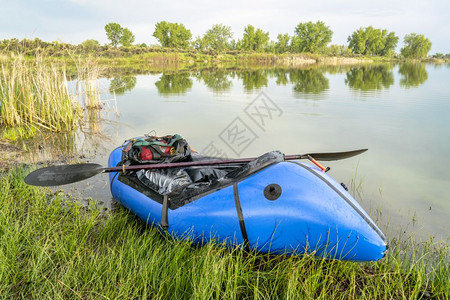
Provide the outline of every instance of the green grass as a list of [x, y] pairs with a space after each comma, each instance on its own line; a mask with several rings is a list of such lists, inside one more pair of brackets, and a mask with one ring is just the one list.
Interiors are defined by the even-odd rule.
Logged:
[[394, 241], [387, 257], [378, 262], [360, 263], [320, 259], [308, 255], [301, 257], [271, 256], [244, 252], [239, 249], [226, 249], [212, 243], [199, 247], [165, 236], [155, 229], [147, 226], [126, 210], [120, 207], [106, 214], [94, 204], [89, 208], [82, 207], [60, 193], [52, 193], [45, 189], [26, 186], [23, 181], [26, 170], [20, 169], [11, 171], [0, 178], [0, 296], [6, 298], [17, 298], [132, 299], [136, 298], [149, 299], [274, 299], [278, 298], [297, 299], [411, 299], [432, 297], [438, 299], [447, 299], [449, 295], [448, 243], [437, 244], [432, 241], [418, 245], [411, 240], [404, 242]]

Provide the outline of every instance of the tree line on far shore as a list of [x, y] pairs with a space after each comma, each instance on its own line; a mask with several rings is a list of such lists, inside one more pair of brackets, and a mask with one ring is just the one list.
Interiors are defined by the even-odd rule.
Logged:
[[[357, 29], [347, 39], [348, 45], [329, 45], [332, 39], [333, 31], [321, 21], [300, 23], [295, 27], [293, 36], [287, 33], [279, 34], [275, 40], [270, 40], [269, 33], [250, 24], [244, 28], [244, 32], [241, 38], [237, 40], [233, 39], [232, 27], [221, 24], [215, 24], [202, 35], [193, 38], [190, 30], [180, 23], [161, 21], [156, 24], [153, 35], [158, 41], [160, 45], [150, 47], [145, 44], [133, 44], [135, 40], [134, 34], [128, 29], [117, 23], [109, 23], [105, 25], [106, 36], [111, 43], [107, 46], [102, 46], [97, 40], [89, 39], [76, 46], [58, 42], [46, 43], [38, 39], [20, 41], [16, 39], [0, 41], [0, 50], [16, 50], [21, 47], [28, 48], [51, 44], [57, 48], [68, 48], [72, 47], [90, 52], [101, 51], [110, 47], [123, 50], [135, 49], [132, 53], [143, 53], [145, 49], [152, 48], [153, 52], [159, 49], [174, 51], [190, 51], [194, 50], [202, 53], [215, 54], [243, 51], [248, 52], [281, 54], [286, 53], [307, 53], [336, 56], [368, 56], [395, 57], [415, 59], [421, 59], [427, 57], [432, 45], [431, 41], [423, 35], [414, 33], [405, 35], [403, 40], [404, 44], [399, 53], [395, 52], [400, 38], [393, 32], [387, 30], [370, 26]], [[437, 53], [432, 57], [450, 59], [450, 54]]]
[[[359, 28], [348, 37], [348, 45], [327, 45], [332, 41], [333, 32], [323, 21], [300, 23], [294, 28], [294, 35], [284, 34], [278, 34], [276, 42], [269, 39], [269, 33], [252, 25], [246, 25], [242, 39], [234, 40], [231, 27], [221, 24], [215, 24], [202, 35], [192, 39], [192, 32], [182, 24], [162, 21], [156, 24], [153, 35], [159, 42], [162, 47], [181, 49], [193, 48], [199, 51], [205, 51], [212, 50], [220, 53], [229, 50], [237, 50], [274, 53], [278, 54], [285, 53], [307, 53], [330, 54], [340, 56], [355, 54], [374, 56], [384, 56], [391, 57], [397, 55], [395, 52], [399, 39], [394, 32], [390, 32], [386, 29], [373, 28], [372, 26]], [[400, 52], [401, 56], [407, 58], [426, 58], [431, 48], [432, 42], [422, 34], [411, 33], [404, 36], [404, 46]], [[124, 46], [129, 46], [134, 40], [134, 36], [129, 34], [127, 39], [125, 33], [132, 33], [126, 28], [122, 28], [118, 23], [110, 23], [105, 26], [105, 30], [112, 45], [116, 46], [120, 43]], [[120, 41], [125, 38], [125, 42]]]

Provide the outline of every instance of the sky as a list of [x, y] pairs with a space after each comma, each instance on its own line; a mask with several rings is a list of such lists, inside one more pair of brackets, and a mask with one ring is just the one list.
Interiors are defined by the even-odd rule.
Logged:
[[108, 42], [104, 28], [107, 23], [114, 22], [131, 30], [135, 36], [135, 43], [157, 44], [157, 40], [152, 36], [157, 22], [164, 21], [182, 23], [192, 32], [193, 38], [203, 35], [212, 25], [220, 23], [231, 27], [234, 39], [242, 39], [243, 29], [250, 24], [270, 33], [271, 39], [275, 40], [278, 33], [287, 33], [293, 36], [295, 27], [300, 23], [322, 21], [334, 32], [332, 44], [348, 45], [347, 37], [360, 27], [372, 26], [393, 31], [399, 37], [398, 50], [403, 46], [403, 39], [406, 34], [415, 33], [424, 35], [433, 42], [430, 54], [439, 53], [450, 54], [450, 0], [380, 0], [376, 1], [354, 0], [311, 0], [307, 1], [299, 0], [255, 1], [233, 0], [212, 1], [200, 0], [185, 1], [143, 0], [8, 0], [0, 0], [0, 39], [23, 38], [33, 39], [37, 37], [45, 41], [57, 41], [78, 44], [88, 39], [95, 39], [104, 44]]

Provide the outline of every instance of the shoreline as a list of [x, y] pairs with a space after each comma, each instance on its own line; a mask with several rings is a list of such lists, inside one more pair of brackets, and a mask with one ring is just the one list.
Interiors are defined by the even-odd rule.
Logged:
[[353, 55], [347, 56], [334, 56], [325, 54], [299, 53], [284, 53], [278, 54], [266, 52], [259, 52], [231, 51], [220, 53], [210, 52], [203, 52], [195, 50], [185, 50], [153, 48], [141, 49], [135, 47], [128, 48], [124, 47], [120, 48], [105, 47], [100, 50], [92, 52], [81, 52], [77, 50], [68, 50], [55, 53], [46, 53], [45, 49], [36, 49], [25, 52], [0, 51], [0, 62], [6, 62], [18, 56], [27, 59], [33, 59], [37, 57], [43, 57], [50, 60], [61, 61], [69, 63], [75, 59], [91, 58], [96, 59], [100, 62], [111, 63], [116, 65], [122, 63], [137, 63], [153, 65], [169, 64], [177, 64], [198, 65], [215, 63], [216, 64], [232, 63], [239, 64], [246, 64], [251, 63], [265, 65], [269, 64], [276, 66], [299, 66], [319, 64], [324, 65], [353, 65], [384, 62], [385, 63], [428, 63], [445, 64], [450, 63], [450, 59], [444, 59], [429, 57], [421, 59], [407, 59], [398, 57]]

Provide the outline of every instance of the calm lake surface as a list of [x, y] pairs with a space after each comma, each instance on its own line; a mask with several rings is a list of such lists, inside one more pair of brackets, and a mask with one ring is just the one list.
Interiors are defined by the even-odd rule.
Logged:
[[[307, 69], [252, 69], [240, 70], [211, 69], [198, 71], [172, 72], [111, 78], [102, 80], [107, 89], [116, 91], [116, 102], [109, 103], [120, 115], [106, 109], [102, 114], [103, 121], [96, 130], [102, 132], [104, 137], [91, 159], [106, 166], [108, 153], [127, 139], [150, 132], [162, 135], [178, 133], [188, 140], [195, 150], [211, 155], [231, 157], [253, 157], [276, 149], [288, 155], [314, 152], [332, 152], [368, 148], [368, 152], [353, 158], [323, 164], [331, 168], [330, 175], [340, 182], [344, 182], [352, 193], [384, 231], [393, 236], [406, 229], [407, 234], [414, 234], [423, 240], [430, 235], [449, 238], [450, 220], [450, 66], [445, 65], [401, 64], [330, 67], [314, 67]], [[80, 188], [93, 197], [108, 203], [110, 199], [106, 176], [102, 175], [90, 181], [78, 184], [75, 189]]]

